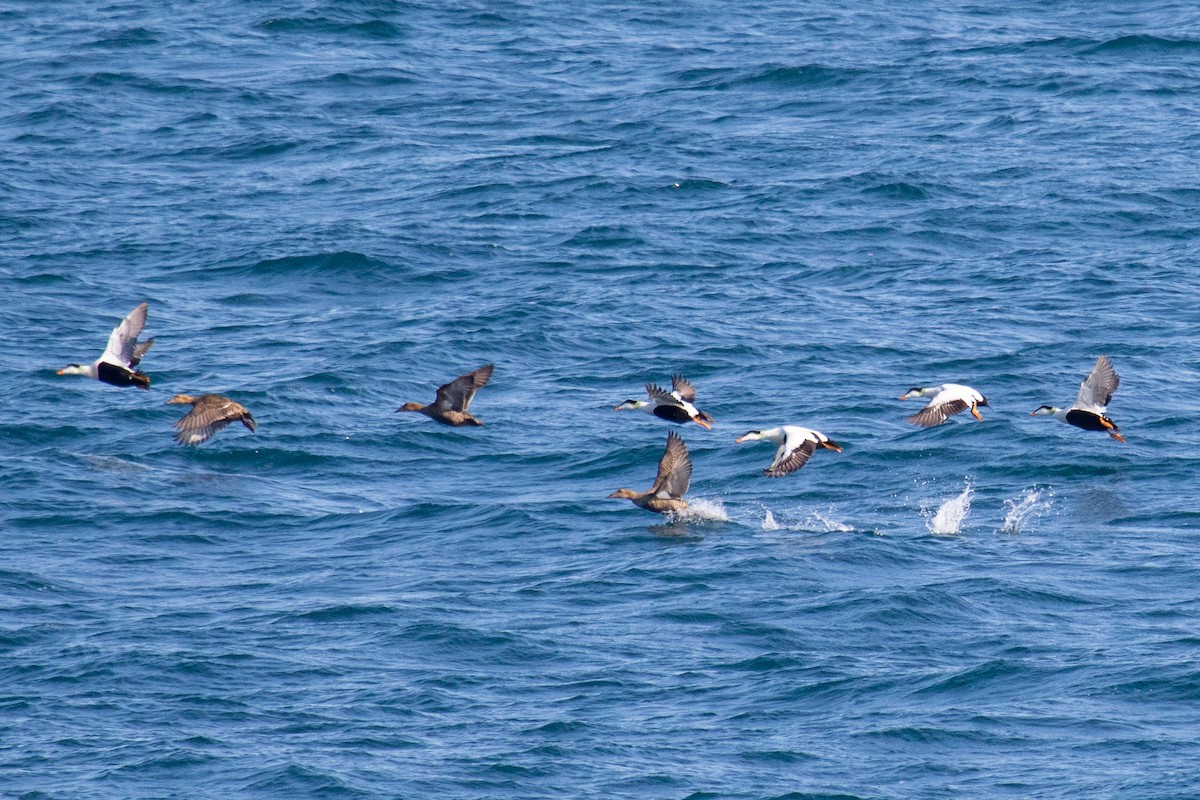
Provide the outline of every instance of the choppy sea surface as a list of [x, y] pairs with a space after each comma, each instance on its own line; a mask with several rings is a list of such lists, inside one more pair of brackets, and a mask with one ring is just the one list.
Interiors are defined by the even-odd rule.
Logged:
[[[0, 739], [0, 796], [18, 798], [1185, 798], [1200, 796], [1200, 433], [1200, 13], [1188, 3], [750, 3], [82, 2], [15, 2], [0, 5]], [[678, 372], [694, 381], [715, 428], [679, 427], [694, 458], [693, 514], [670, 521], [606, 496], [618, 487], [648, 488], [670, 425], [611, 407]], [[114, 324], [139, 302], [149, 301], [148, 393], [55, 374], [64, 364], [97, 358]], [[1099, 354], [1110, 355], [1123, 381], [1110, 408], [1128, 443], [1027, 414], [1041, 404], [1067, 405]], [[255, 413], [257, 434], [235, 425], [197, 449], [172, 441], [175, 393], [224, 392]], [[471, 408], [486, 426], [455, 430], [394, 408], [485, 362], [497, 367]], [[748, 430], [782, 424], [816, 427], [843, 445], [782, 480], [761, 477], [774, 447], [734, 441]], [[991, 406], [928, 431], [909, 426], [905, 389], [950, 381], [978, 387]]]

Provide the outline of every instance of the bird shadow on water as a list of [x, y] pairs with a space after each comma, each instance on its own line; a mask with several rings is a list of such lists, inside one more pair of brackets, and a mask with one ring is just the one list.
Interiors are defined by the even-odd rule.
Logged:
[[705, 538], [705, 532], [694, 525], [689, 525], [684, 519], [677, 520], [673, 519], [661, 524], [647, 526], [645, 530], [655, 538], [668, 540], [672, 542], [699, 542]]
[[1077, 497], [1075, 501], [1078, 517], [1082, 521], [1090, 522], [1109, 523], [1124, 517], [1129, 513], [1126, 505], [1113, 491], [1103, 488], [1090, 488], [1082, 491]]

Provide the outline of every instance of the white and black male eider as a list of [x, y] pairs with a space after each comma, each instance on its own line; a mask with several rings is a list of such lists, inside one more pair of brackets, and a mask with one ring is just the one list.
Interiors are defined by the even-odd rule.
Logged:
[[916, 387], [910, 389], [898, 399], [904, 400], [916, 397], [931, 397], [929, 403], [920, 411], [906, 418], [908, 422], [924, 427], [932, 427], [943, 423], [952, 415], [968, 410], [979, 422], [984, 420], [977, 410], [978, 406], [988, 406], [988, 400], [979, 392], [970, 386], [948, 383], [937, 386], [924, 388]]
[[819, 447], [841, 452], [841, 447], [821, 432], [798, 426], [786, 425], [765, 430], [752, 430], [737, 439], [737, 444], [747, 441], [768, 440], [778, 445], [773, 461], [762, 473], [770, 477], [782, 477], [803, 467]]
[[250, 413], [240, 404], [222, 395], [210, 394], [195, 396], [184, 394], [178, 394], [167, 400], [165, 404], [190, 404], [193, 408], [174, 424], [177, 430], [175, 437], [177, 442], [183, 445], [195, 446], [209, 439], [216, 433], [234, 421], [240, 421], [253, 433], [256, 429], [256, 423]]
[[143, 389], [150, 388], [150, 378], [135, 369], [154, 341], [153, 337], [141, 343], [136, 341], [146, 323], [148, 303], [142, 303], [129, 313], [125, 318], [112, 332], [104, 352], [94, 363], [85, 365], [71, 364], [57, 371], [57, 375], [81, 375], [117, 386], [136, 386]]
[[698, 410], [694, 404], [696, 393], [694, 385], [680, 375], [672, 375], [672, 390], [669, 392], [652, 383], [645, 384], [649, 400], [639, 400], [629, 399], [614, 407], [614, 410], [640, 409], [644, 412], [673, 423], [684, 424], [691, 421], [711, 430], [714, 420], [708, 413]]
[[1103, 354], [1097, 360], [1091, 372], [1081, 385], [1076, 399], [1070, 408], [1065, 410], [1049, 405], [1044, 405], [1032, 412], [1030, 416], [1051, 416], [1063, 422], [1085, 430], [1106, 432], [1114, 439], [1121, 442], [1126, 442], [1115, 423], [1105, 414], [1106, 409], [1119, 385], [1119, 377], [1115, 372], [1109, 358]]
[[411, 412], [420, 413], [446, 425], [457, 426], [481, 426], [485, 424], [470, 414], [467, 410], [478, 389], [486, 385], [494, 371], [494, 365], [488, 364], [471, 372], [465, 374], [438, 388], [434, 403], [425, 406], [415, 402], [409, 402], [398, 408], [397, 412]]
[[608, 496], [610, 498], [629, 499], [638, 507], [661, 514], [670, 514], [684, 512], [689, 507], [683, 496], [689, 487], [692, 470], [692, 466], [688, 450], [681, 437], [674, 431], [669, 431], [664, 452], [660, 459], [655, 482], [648, 491], [640, 492], [625, 488], [619, 489]]

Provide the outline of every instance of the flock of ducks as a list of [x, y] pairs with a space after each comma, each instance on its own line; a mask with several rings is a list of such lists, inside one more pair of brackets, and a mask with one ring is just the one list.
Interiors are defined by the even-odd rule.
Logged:
[[[58, 375], [80, 375], [116, 386], [150, 389], [150, 378], [136, 368], [155, 340], [137, 341], [147, 321], [148, 303], [141, 303], [112, 331], [103, 354], [90, 365], [70, 364], [58, 371]], [[1074, 403], [1066, 409], [1044, 404], [1029, 415], [1050, 417], [1084, 430], [1104, 432], [1117, 441], [1126, 442], [1115, 423], [1105, 413], [1120, 380], [1107, 356], [1101, 355], [1081, 385]], [[628, 499], [641, 508], [661, 514], [680, 514], [688, 509], [684, 496], [690, 484], [692, 466], [687, 446], [677, 432], [670, 430], [653, 485], [643, 492], [622, 488], [610, 494], [609, 498]], [[220, 394], [189, 395], [177, 393], [165, 403], [191, 405], [190, 411], [175, 423], [177, 443], [192, 446], [200, 444], [231, 423], [239, 421], [253, 433], [257, 427], [252, 415], [240, 404]], [[841, 452], [841, 447], [823, 433], [793, 424], [767, 429], [749, 431], [735, 441], [769, 441], [777, 445], [773, 460], [762, 474], [779, 478], [801, 469], [819, 448]], [[449, 426], [480, 426], [484, 424], [467, 410], [477, 391], [489, 382], [495, 366], [489, 363], [439, 387], [433, 404], [405, 403], [396, 411], [419, 413]], [[715, 420], [697, 407], [695, 385], [678, 374], [672, 376], [671, 391], [652, 383], [645, 384], [647, 399], [628, 399], [613, 410], [638, 410], [668, 422], [681, 425], [691, 422], [711, 430]], [[930, 398], [924, 408], [907, 418], [908, 422], [925, 428], [940, 425], [952, 416], [968, 410], [978, 420], [984, 420], [978, 409], [989, 405], [985, 396], [970, 386], [948, 383], [936, 386], [911, 388], [898, 399]]]

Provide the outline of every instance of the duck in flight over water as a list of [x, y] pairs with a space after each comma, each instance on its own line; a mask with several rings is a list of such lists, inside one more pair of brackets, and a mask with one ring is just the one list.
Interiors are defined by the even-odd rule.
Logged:
[[471, 415], [467, 410], [477, 390], [486, 385], [490, 378], [495, 367], [492, 363], [471, 371], [438, 388], [435, 401], [431, 404], [425, 406], [415, 402], [409, 402], [398, 408], [396, 413], [403, 412], [421, 413], [443, 424], [454, 426], [482, 426], [483, 422]]
[[256, 429], [256, 423], [250, 413], [240, 404], [224, 396], [216, 394], [206, 394], [199, 396], [178, 394], [167, 400], [165, 404], [188, 404], [193, 405], [189, 412], [175, 423], [177, 431], [175, 438], [177, 442], [183, 445], [195, 446], [209, 439], [216, 433], [234, 421], [240, 421], [253, 433]]
[[614, 407], [617, 411], [637, 409], [664, 420], [678, 424], [684, 424], [690, 421], [708, 429], [712, 428], [714, 420], [708, 413], [698, 410], [694, 404], [696, 393], [694, 385], [680, 375], [672, 375], [672, 390], [668, 392], [655, 384], [647, 383], [646, 389], [649, 400], [629, 399]]
[[1060, 421], [1085, 430], [1106, 432], [1112, 438], [1123, 443], [1126, 441], [1115, 424], [1106, 414], [1106, 409], [1119, 385], [1119, 378], [1107, 356], [1102, 354], [1097, 360], [1090, 374], [1081, 384], [1077, 397], [1071, 407], [1065, 410], [1049, 405], [1043, 405], [1029, 414], [1033, 416], [1052, 416]]
[[70, 364], [57, 371], [57, 375], [80, 375], [116, 386], [136, 386], [143, 389], [150, 389], [150, 378], [135, 369], [154, 342], [153, 338], [140, 343], [136, 341], [147, 321], [148, 303], [144, 302], [131, 311], [112, 332], [104, 352], [95, 362], [86, 365]]
[[689, 452], [681, 437], [674, 431], [669, 431], [665, 449], [659, 461], [657, 475], [654, 483], [648, 491], [640, 492], [625, 488], [619, 489], [608, 496], [609, 498], [628, 499], [641, 508], [661, 514], [676, 514], [685, 511], [688, 505], [683, 496], [689, 487], [692, 470]]
[[737, 439], [737, 444], [748, 441], [767, 440], [778, 445], [773, 461], [762, 473], [770, 477], [782, 477], [800, 469], [807, 463], [818, 447], [841, 452], [841, 447], [822, 433], [799, 426], [787, 425], [764, 430], [752, 430]]
[[916, 387], [909, 390], [898, 399], [904, 400], [916, 397], [931, 397], [929, 403], [919, 412], [906, 418], [908, 422], [924, 427], [930, 427], [942, 424], [952, 415], [968, 410], [979, 422], [984, 420], [977, 410], [978, 406], [989, 406], [988, 401], [981, 393], [971, 387], [952, 383], [937, 386], [925, 388]]

